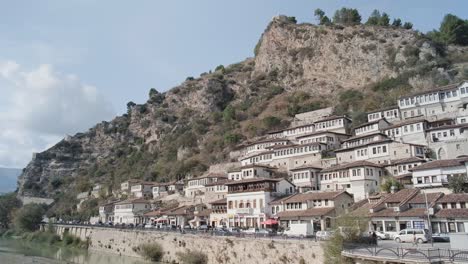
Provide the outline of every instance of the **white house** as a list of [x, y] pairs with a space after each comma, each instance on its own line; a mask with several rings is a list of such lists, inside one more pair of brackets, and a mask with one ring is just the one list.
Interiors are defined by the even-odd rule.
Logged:
[[273, 216], [278, 219], [283, 226], [288, 226], [293, 223], [310, 223], [314, 226], [314, 231], [330, 229], [333, 221], [337, 216], [347, 212], [349, 207], [354, 203], [353, 196], [345, 191], [327, 192], [322, 191], [320, 192], [309, 192], [296, 194], [270, 202], [271, 211]]
[[251, 178], [238, 181], [230, 181], [225, 184], [228, 188], [227, 201], [227, 212], [228, 220], [227, 225], [230, 227], [236, 226], [245, 227], [260, 227], [262, 222], [269, 218], [271, 214], [268, 207], [268, 203], [279, 196], [293, 193], [295, 188], [293, 184], [286, 180], [281, 178]]
[[366, 198], [371, 194], [378, 191], [385, 172], [381, 165], [366, 161], [357, 161], [357, 162], [341, 164], [330, 168], [324, 169], [320, 172], [320, 190], [325, 191], [346, 191], [353, 194], [356, 202]]
[[116, 224], [139, 224], [144, 222], [144, 213], [151, 210], [151, 206], [150, 202], [144, 199], [140, 198], [131, 199], [115, 203], [114, 210], [114, 220]]
[[319, 172], [323, 169], [317, 166], [307, 165], [303, 165], [298, 167], [297, 167], [290, 170], [290, 178], [292, 182], [296, 187], [299, 193], [310, 191], [316, 191], [320, 190]]
[[453, 159], [447, 160], [437, 160], [426, 163], [410, 169], [412, 176], [414, 187], [426, 189], [430, 192], [441, 192], [448, 193], [450, 192], [446, 187], [450, 178], [450, 177], [463, 176], [467, 175], [468, 158], [464, 157], [464, 158]]
[[153, 190], [153, 186], [158, 183], [152, 182], [139, 182], [141, 183], [133, 184], [131, 185], [130, 190], [132, 196], [136, 198], [152, 198]]

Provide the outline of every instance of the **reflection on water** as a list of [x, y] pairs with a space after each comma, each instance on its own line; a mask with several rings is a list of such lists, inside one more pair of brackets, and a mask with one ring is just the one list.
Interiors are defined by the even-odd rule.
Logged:
[[34, 263], [61, 264], [65, 263], [82, 264], [148, 264], [148, 262], [135, 258], [107, 254], [94, 251], [88, 251], [80, 249], [59, 247], [56, 247], [45, 244], [22, 241], [23, 240], [4, 239], [0, 239], [0, 263], [9, 263], [13, 264], [22, 263]]

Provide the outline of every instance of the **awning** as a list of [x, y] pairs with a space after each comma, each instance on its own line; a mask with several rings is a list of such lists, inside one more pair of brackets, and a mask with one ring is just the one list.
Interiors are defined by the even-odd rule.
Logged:
[[157, 222], [167, 222], [168, 221], [167, 217], [161, 217], [159, 218], [158, 218], [154, 221]]
[[268, 225], [277, 225], [278, 223], [278, 221], [274, 219], [268, 219], [268, 220], [261, 222], [261, 224]]

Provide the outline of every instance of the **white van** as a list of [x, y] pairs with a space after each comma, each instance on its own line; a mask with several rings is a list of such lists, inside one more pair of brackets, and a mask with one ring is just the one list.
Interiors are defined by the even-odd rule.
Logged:
[[283, 234], [284, 236], [297, 237], [309, 237], [313, 236], [314, 233], [312, 224], [310, 223], [298, 223], [294, 224], [290, 224], [289, 228], [284, 231]]
[[416, 241], [418, 243], [425, 243], [429, 241], [430, 239], [429, 231], [426, 229], [405, 229], [401, 231], [395, 236], [394, 240], [398, 243], [408, 242], [412, 243]]

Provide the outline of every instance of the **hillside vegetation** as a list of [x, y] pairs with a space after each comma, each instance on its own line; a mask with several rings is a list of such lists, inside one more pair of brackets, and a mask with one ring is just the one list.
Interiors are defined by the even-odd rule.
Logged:
[[215, 70], [202, 74], [197, 78], [189, 77], [181, 84], [164, 93], [150, 89], [148, 102], [142, 104], [128, 103], [128, 113], [109, 122], [102, 122], [89, 130], [65, 139], [46, 151], [37, 154], [25, 169], [20, 178], [20, 195], [44, 196], [59, 199], [54, 208], [55, 212], [72, 211], [76, 193], [90, 190], [93, 183], [101, 183], [112, 188], [118, 188], [120, 182], [130, 178], [139, 178], [147, 180], [167, 181], [202, 174], [212, 164], [229, 160], [229, 152], [242, 141], [251, 140], [263, 135], [268, 131], [287, 127], [295, 114], [330, 106], [335, 107], [336, 114], [347, 114], [354, 118], [356, 125], [365, 120], [364, 112], [392, 105], [396, 98], [409, 92], [446, 84], [468, 77], [468, 49], [462, 46], [453, 46], [453, 42], [442, 43], [411, 29], [411, 25], [401, 22], [389, 23], [380, 13], [376, 22], [363, 24], [355, 17], [349, 20], [340, 9], [333, 21], [318, 11], [321, 25], [297, 24], [294, 18], [282, 16], [274, 18], [262, 35], [255, 49], [255, 57], [227, 66], [220, 65]]

